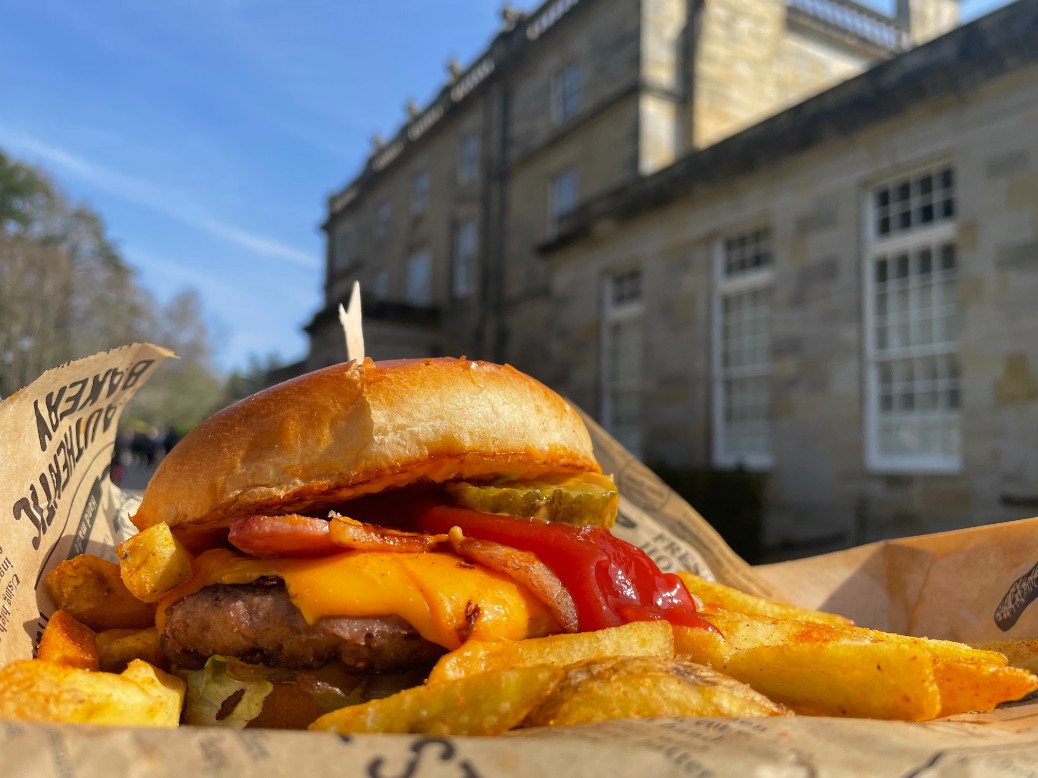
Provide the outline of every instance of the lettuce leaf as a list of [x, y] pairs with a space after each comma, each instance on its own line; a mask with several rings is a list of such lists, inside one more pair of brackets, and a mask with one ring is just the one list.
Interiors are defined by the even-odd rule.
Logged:
[[228, 657], [214, 656], [208, 659], [204, 668], [200, 670], [180, 670], [177, 674], [186, 681], [187, 687], [183, 713], [183, 722], [193, 725], [221, 726], [240, 729], [260, 714], [264, 701], [273, 689], [273, 682], [258, 676], [238, 677], [229, 670], [229, 666], [238, 661]]

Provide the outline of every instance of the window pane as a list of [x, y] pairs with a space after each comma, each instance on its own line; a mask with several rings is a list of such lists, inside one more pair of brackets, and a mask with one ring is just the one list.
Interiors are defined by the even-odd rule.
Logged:
[[429, 305], [432, 299], [431, 278], [431, 257], [428, 252], [423, 252], [413, 256], [408, 262], [407, 267], [406, 290], [406, 298], [409, 303], [416, 305]]
[[632, 311], [629, 305], [620, 314], [612, 303], [612, 296], [618, 287], [628, 287], [630, 274], [609, 278], [607, 282], [613, 288], [606, 297], [608, 302], [604, 315], [605, 319], [603, 352], [605, 381], [603, 388], [603, 424], [623, 445], [636, 454], [641, 454], [642, 422], [642, 403], [641, 392], [643, 341], [640, 311]]
[[[724, 291], [723, 282], [720, 288], [721, 340], [719, 346], [722, 376], [718, 401], [722, 414], [723, 424], [719, 434], [720, 452], [729, 461], [750, 457], [769, 457], [771, 450], [771, 367], [770, 362], [772, 293], [770, 282], [749, 289]], [[755, 234], [745, 241], [729, 240], [724, 245], [731, 254], [724, 259], [730, 273], [739, 274], [738, 254], [748, 251], [760, 253], [756, 245], [770, 239], [770, 234], [766, 231]]]
[[728, 278], [734, 277], [744, 273], [762, 269], [771, 265], [773, 256], [770, 229], [761, 229], [751, 233], [728, 239], [724, 242], [723, 275]]
[[921, 172], [908, 179], [899, 181], [894, 184], [877, 187], [873, 190], [873, 217], [876, 237], [883, 238], [894, 234], [908, 232], [928, 227], [938, 222], [955, 218], [954, 175], [949, 167], [939, 171], [931, 170]]
[[411, 202], [413, 213], [420, 213], [424, 211], [427, 205], [429, 180], [427, 173], [423, 171], [415, 174], [412, 184], [412, 197]]

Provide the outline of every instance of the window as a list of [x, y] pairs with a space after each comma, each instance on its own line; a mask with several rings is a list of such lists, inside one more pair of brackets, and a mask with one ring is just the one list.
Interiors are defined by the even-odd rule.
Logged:
[[640, 270], [631, 270], [607, 278], [604, 287], [602, 342], [601, 406], [603, 426], [623, 445], [636, 456], [642, 456], [643, 425], [642, 402], [643, 351], [642, 324], [643, 307]]
[[550, 238], [557, 233], [559, 220], [571, 211], [575, 209], [578, 203], [579, 191], [579, 180], [577, 172], [571, 169], [556, 176], [550, 181], [549, 188], [548, 219], [548, 234]]
[[459, 145], [458, 153], [457, 180], [459, 184], [465, 184], [478, 178], [480, 163], [479, 157], [480, 151], [480, 139], [476, 133], [470, 133], [463, 138]]
[[375, 234], [375, 238], [384, 238], [387, 234], [391, 215], [390, 204], [384, 201], [376, 207]]
[[554, 73], [551, 80], [551, 114], [554, 124], [562, 124], [573, 116], [579, 108], [581, 95], [581, 76], [579, 64], [571, 63]]
[[406, 301], [414, 305], [427, 306], [432, 302], [431, 275], [431, 257], [428, 251], [421, 251], [410, 258], [407, 263], [406, 282]]
[[719, 240], [715, 268], [715, 305], [713, 351], [714, 375], [714, 458], [717, 465], [723, 467], [743, 466], [754, 468], [770, 467], [772, 460], [772, 386], [770, 357], [773, 274], [772, 236], [769, 229], [758, 229]]
[[452, 279], [452, 290], [455, 297], [464, 297], [472, 294], [475, 288], [475, 264], [477, 249], [476, 243], [477, 237], [475, 220], [463, 221], [456, 230], [454, 237]]
[[954, 184], [953, 171], [949, 166], [938, 170], [930, 170], [877, 187], [873, 191], [873, 234], [876, 239], [883, 239], [949, 221], [954, 218]]
[[429, 180], [427, 172], [422, 171], [415, 174], [413, 178], [411, 205], [412, 213], [416, 214], [423, 213], [427, 207], [428, 201]]
[[960, 468], [960, 379], [958, 349], [957, 257], [954, 220], [955, 206], [953, 170], [941, 165], [874, 187], [870, 199], [865, 268], [867, 385], [866, 428], [867, 462], [876, 470], [949, 472]]
[[337, 270], [341, 270], [348, 267], [351, 261], [351, 236], [348, 229], [344, 225], [340, 225], [335, 229], [332, 262], [333, 267]]

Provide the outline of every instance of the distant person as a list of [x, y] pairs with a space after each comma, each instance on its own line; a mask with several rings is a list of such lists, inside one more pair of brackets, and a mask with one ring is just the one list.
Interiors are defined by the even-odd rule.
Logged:
[[121, 484], [125, 477], [126, 471], [125, 467], [122, 461], [123, 451], [119, 446], [117, 437], [117, 442], [113, 450], [113, 454], [109, 472], [110, 480], [117, 486]]
[[169, 427], [166, 432], [163, 438], [163, 449], [166, 454], [170, 452], [179, 440], [180, 436], [173, 427]]
[[131, 450], [137, 463], [150, 466], [154, 464], [158, 448], [157, 437], [157, 432], [151, 434], [139, 431], [133, 434], [131, 445]]

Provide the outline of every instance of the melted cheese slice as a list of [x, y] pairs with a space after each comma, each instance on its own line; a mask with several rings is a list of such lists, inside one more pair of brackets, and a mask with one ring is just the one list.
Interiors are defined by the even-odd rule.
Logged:
[[241, 556], [228, 550], [218, 549], [202, 553], [194, 562], [193, 579], [172, 591], [158, 605], [158, 627], [162, 630], [165, 607], [211, 584], [246, 584], [267, 576], [283, 579], [290, 598], [309, 624], [330, 616], [355, 617], [398, 615], [410, 623], [424, 639], [453, 650], [467, 639], [490, 640], [517, 640], [562, 631], [551, 612], [525, 588], [507, 576], [473, 565], [447, 553], [394, 553], [349, 551], [322, 557], [262, 559]]

